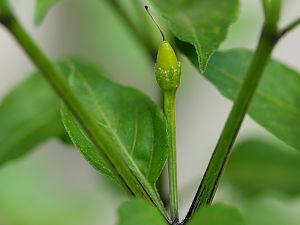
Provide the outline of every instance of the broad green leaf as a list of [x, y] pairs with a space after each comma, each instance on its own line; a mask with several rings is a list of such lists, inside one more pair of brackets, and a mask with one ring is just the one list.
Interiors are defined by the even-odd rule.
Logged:
[[148, 203], [142, 200], [136, 199], [123, 203], [119, 209], [119, 219], [117, 225], [142, 225], [140, 224], [147, 225], [168, 225], [168, 224], [156, 208]]
[[48, 84], [43, 79], [40, 74], [34, 74], [21, 83], [6, 96], [2, 101], [0, 105], [0, 165], [10, 160], [19, 158], [29, 152], [36, 146], [40, 144], [44, 141], [52, 137], [61, 137], [66, 136], [64, 127], [61, 122], [59, 109], [60, 105], [59, 100], [53, 92]]
[[218, 48], [221, 43], [226, 37], [230, 25], [234, 22], [237, 17], [239, 6], [239, 0], [228, 0], [224, 1], [218, 0], [163, 0], [151, 0], [156, 6], [159, 11], [166, 20], [166, 24], [170, 31], [172, 31], [179, 40], [192, 44], [196, 50], [198, 57], [198, 67], [202, 73], [204, 72], [210, 57]]
[[[267, 66], [260, 84], [251, 103], [248, 113], [252, 119], [283, 141], [300, 151], [300, 141], [299, 143], [300, 131], [300, 74], [296, 71], [275, 60], [271, 60]], [[235, 49], [216, 53], [211, 60], [204, 75], [224, 96], [232, 100], [236, 97], [253, 54], [250, 50]], [[185, 53], [195, 65], [195, 51], [189, 51], [192, 49], [185, 48]]]
[[78, 173], [83, 174], [90, 172], [84, 167], [79, 165], [77, 161], [72, 157], [73, 153], [65, 149], [60, 147], [53, 149], [57, 144], [41, 147], [39, 149], [48, 149], [48, 152], [44, 151], [30, 156], [17, 163], [6, 165], [0, 169], [0, 225], [96, 225], [95, 221], [101, 221], [98, 225], [105, 224], [112, 225], [112, 217], [110, 212], [123, 197], [119, 195], [115, 196], [115, 192], [111, 187], [103, 183], [103, 179], [99, 182], [95, 182], [95, 177], [91, 176], [83, 176], [77, 177]]
[[[74, 72], [70, 79], [70, 85], [82, 102], [96, 119], [99, 125], [105, 131], [108, 138], [113, 142], [117, 143], [113, 149], [121, 155], [125, 154], [137, 165], [137, 169], [145, 176], [151, 184], [154, 184], [161, 172], [167, 156], [168, 141], [165, 118], [161, 110], [146, 96], [137, 90], [119, 85], [107, 79], [93, 67], [87, 65], [77, 61], [75, 63]], [[71, 138], [76, 146], [91, 164], [100, 171], [110, 175], [110, 172], [107, 167], [99, 152], [81, 129], [79, 125], [64, 107], [62, 113], [63, 122]]]
[[193, 216], [189, 224], [187, 225], [245, 225], [244, 220], [242, 216], [238, 210], [236, 208], [222, 204], [219, 203], [214, 205], [208, 206], [201, 209]]
[[249, 195], [258, 194], [270, 190], [293, 194], [299, 194], [300, 188], [299, 174], [300, 168], [300, 154], [297, 152], [289, 151], [286, 146], [275, 144], [270, 144], [270, 143], [253, 139], [244, 142], [240, 144], [234, 149], [225, 173], [225, 181], [229, 182], [238, 187], [241, 192]]
[[61, 0], [36, 0], [36, 5], [34, 18], [34, 22], [36, 26], [40, 25], [44, 19], [50, 9]]

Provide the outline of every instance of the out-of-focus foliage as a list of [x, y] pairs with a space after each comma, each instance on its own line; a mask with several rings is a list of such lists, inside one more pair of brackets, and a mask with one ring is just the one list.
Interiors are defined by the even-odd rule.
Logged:
[[243, 217], [238, 210], [238, 209], [233, 207], [222, 204], [218, 203], [220, 204], [216, 204], [202, 208], [194, 215], [188, 225], [245, 225]]
[[300, 168], [300, 154], [281, 144], [269, 143], [269, 142], [256, 139], [252, 139], [240, 143], [234, 150], [231, 156], [228, 166], [227, 166], [224, 179], [237, 187], [239, 191], [247, 195], [257, 195], [269, 191], [275, 191], [293, 195], [294, 196], [300, 194], [300, 180], [298, 180]]
[[120, 225], [142, 225], [140, 224], [147, 225], [166, 225], [168, 224], [156, 208], [143, 200], [135, 199], [136, 200], [131, 200], [127, 202], [123, 203], [119, 209], [119, 219], [117, 224]]
[[252, 199], [248, 199], [242, 203], [243, 207], [243, 214], [247, 225], [298, 225], [300, 218], [299, 213], [300, 205], [300, 201], [299, 197], [291, 199], [277, 194], [268, 193], [258, 196]]
[[60, 118], [60, 100], [51, 89], [50, 87], [40, 74], [34, 74], [22, 82], [7, 95], [2, 101], [0, 105], [0, 165], [10, 160], [16, 159], [24, 155], [30, 151], [35, 147], [50, 138], [59, 137], [67, 140], [67, 135]]
[[[142, 224], [147, 225], [166, 225], [168, 224], [156, 208], [141, 200], [132, 200], [122, 204], [119, 210], [119, 218], [118, 225], [138, 225]], [[224, 204], [215, 204], [203, 208], [198, 211], [187, 225], [244, 225], [244, 221], [242, 216], [239, 211], [235, 208]]]
[[16, 163], [10, 163], [0, 169], [0, 225], [42, 225], [94, 225], [99, 224], [99, 220], [105, 224], [111, 224], [108, 219], [115, 214], [115, 208], [124, 197], [115, 194], [111, 187], [106, 185], [102, 177], [101, 181], [96, 182], [97, 176], [91, 172], [84, 162], [81, 163], [80, 158], [75, 151], [67, 151], [66, 146], [54, 142], [41, 148], [36, 153], [31, 155]]

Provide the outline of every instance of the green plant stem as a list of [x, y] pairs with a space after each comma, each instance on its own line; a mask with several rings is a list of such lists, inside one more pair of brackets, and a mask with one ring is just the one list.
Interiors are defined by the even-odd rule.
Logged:
[[262, 0], [263, 10], [264, 10], [265, 20], [268, 18], [269, 10], [270, 0]]
[[266, 65], [270, 58], [271, 52], [274, 46], [274, 42], [269, 40], [265, 35], [262, 35], [258, 47], [242, 85], [238, 95], [235, 101], [222, 133], [215, 149], [204, 176], [187, 216], [187, 220], [201, 207], [211, 203], [217, 188], [220, 179], [229, 157], [231, 149], [246, 113], [254, 93], [257, 87]]
[[[277, 30], [276, 30], [279, 17], [277, 11], [274, 10], [274, 18], [268, 17], [271, 21], [266, 21], [256, 50], [246, 74], [238, 94], [235, 100], [232, 108], [216, 147], [210, 161], [192, 204], [186, 217], [183, 223], [187, 223], [194, 213], [200, 208], [211, 203], [216, 191], [221, 177], [230, 155], [232, 147], [235, 141], [240, 128], [255, 92], [263, 74], [265, 68], [271, 56], [272, 51], [278, 41], [277, 36]], [[277, 10], [280, 11], [279, 3], [274, 6], [274, 8], [278, 7]], [[279, 1], [273, 0], [277, 3]]]
[[179, 221], [178, 214], [178, 196], [177, 177], [177, 173], [176, 140], [176, 91], [177, 90], [173, 91], [164, 92], [164, 112], [167, 119], [169, 139], [170, 139], [170, 148], [168, 160], [169, 185], [170, 204], [171, 212], [171, 220], [176, 223]]
[[270, 0], [270, 1], [267, 13], [265, 16], [266, 20], [265, 19], [264, 32], [269, 34], [273, 34], [277, 33], [278, 29], [278, 23], [280, 16], [282, 0]]
[[285, 35], [291, 31], [295, 28], [300, 25], [300, 18], [297, 19], [289, 24], [285, 27], [279, 32], [279, 38], [283, 37]]
[[56, 68], [30, 37], [13, 15], [10, 9], [4, 4], [3, 7], [0, 3], [0, 12], [2, 11], [2, 6], [5, 11], [4, 16], [0, 13], [0, 23], [2, 23], [11, 33], [19, 43], [35, 65], [41, 71], [45, 78], [72, 113], [90, 138], [109, 165], [113, 173], [127, 191], [135, 196], [143, 198], [156, 205], [163, 215], [167, 218], [167, 214], [159, 196], [154, 188], [144, 177], [139, 174], [134, 174], [130, 169], [132, 165], [126, 165], [131, 163], [131, 160], [125, 159], [116, 152], [112, 152], [113, 147], [113, 143], [109, 141], [109, 138], [104, 130], [96, 124], [98, 123], [81, 102], [71, 88], [63, 74]]

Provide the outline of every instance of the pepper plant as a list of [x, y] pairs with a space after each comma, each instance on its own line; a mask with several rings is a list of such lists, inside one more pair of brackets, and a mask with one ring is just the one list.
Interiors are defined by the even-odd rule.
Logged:
[[[67, 58], [55, 63], [49, 59], [15, 16], [8, 0], [0, 0], [0, 22], [15, 39], [31, 59], [38, 71], [23, 82], [4, 98], [0, 107], [0, 163], [2, 164], [27, 154], [37, 145], [53, 136], [75, 146], [96, 170], [116, 181], [131, 198], [120, 207], [117, 225], [164, 225], [169, 224], [198, 225], [239, 225], [246, 224], [241, 212], [237, 208], [221, 203], [213, 204], [214, 197], [231, 155], [233, 146], [246, 114], [279, 139], [299, 151], [300, 119], [299, 113], [300, 87], [300, 77], [298, 72], [271, 58], [272, 52], [278, 42], [300, 24], [300, 18], [283, 27], [279, 27], [282, 4], [282, 0], [261, 0], [262, 11], [264, 20], [256, 50], [236, 49], [218, 51], [219, 46], [225, 39], [231, 24], [237, 19], [239, 10], [239, 0], [198, 0], [190, 1], [152, 0], [148, 2], [159, 17], [159, 21], [153, 17], [147, 5], [146, 9], [162, 34], [162, 45], [155, 50], [147, 37], [140, 32], [117, 0], [107, 0], [116, 10], [140, 42], [144, 45], [151, 57], [156, 59], [153, 70], [160, 88], [163, 101], [162, 108], [141, 91], [115, 83], [107, 78], [108, 76], [89, 63], [75, 58]], [[178, 207], [176, 140], [176, 91], [180, 87], [181, 65], [175, 54], [187, 57], [199, 72], [206, 78], [225, 96], [234, 102], [204, 175], [187, 214], [184, 218], [179, 218]], [[59, 1], [55, 0], [37, 0], [34, 24], [39, 25], [50, 8]], [[247, 160], [255, 160], [260, 143], [254, 143], [255, 150], [232, 157], [233, 164], [242, 164], [240, 168], [246, 165]], [[163, 181], [166, 177], [161, 175], [166, 163], [169, 182], [169, 200], [163, 200], [161, 191], [157, 187], [158, 180]], [[278, 156], [278, 168], [291, 159]], [[236, 170], [228, 168], [228, 174], [234, 179]], [[245, 177], [248, 189], [255, 185]], [[142, 6], [138, 9], [147, 15]], [[166, 31], [159, 26], [164, 23]], [[256, 169], [250, 166], [250, 170]]]

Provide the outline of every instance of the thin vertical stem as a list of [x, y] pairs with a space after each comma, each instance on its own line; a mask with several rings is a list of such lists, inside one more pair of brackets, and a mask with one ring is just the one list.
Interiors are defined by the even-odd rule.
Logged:
[[269, 13], [269, 9], [270, 1], [268, 0], [261, 0], [262, 2], [264, 12], [265, 20], [267, 19]]
[[271, 0], [269, 4], [267, 15], [266, 16], [265, 15], [266, 19], [264, 27], [264, 32], [270, 34], [274, 34], [277, 32], [278, 28], [278, 22], [280, 17], [282, 0]]
[[176, 90], [174, 91], [170, 91], [164, 92], [164, 112], [166, 116], [167, 120], [168, 127], [168, 131], [170, 143], [170, 148], [168, 160], [169, 185], [170, 198], [171, 218], [172, 222], [176, 222], [175, 223], [179, 221], [178, 214], [178, 196], [177, 173], [177, 168], [176, 145]]

